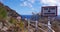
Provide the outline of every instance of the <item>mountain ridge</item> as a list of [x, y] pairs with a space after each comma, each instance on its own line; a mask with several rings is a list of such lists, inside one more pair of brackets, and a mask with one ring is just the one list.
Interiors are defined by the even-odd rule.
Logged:
[[7, 12], [8, 16], [17, 17], [22, 15], [19, 14], [14, 10], [7, 6], [0, 2], [0, 7], [3, 7]]

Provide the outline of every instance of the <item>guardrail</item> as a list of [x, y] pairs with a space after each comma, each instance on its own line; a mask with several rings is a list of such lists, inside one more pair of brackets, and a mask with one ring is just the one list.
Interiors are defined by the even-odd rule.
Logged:
[[[48, 27], [48, 25], [49, 27], [49, 25], [42, 23], [39, 22], [38, 24], [45, 26], [53, 32], [55, 32], [53, 29]], [[31, 22], [35, 22], [37, 21], [28, 20], [28, 25], [29, 23], [28, 27], [29, 26], [31, 25], [36, 27], [35, 25], [30, 23]], [[42, 30], [44, 32], [48, 32], [43, 29], [37, 26], [38, 29]]]

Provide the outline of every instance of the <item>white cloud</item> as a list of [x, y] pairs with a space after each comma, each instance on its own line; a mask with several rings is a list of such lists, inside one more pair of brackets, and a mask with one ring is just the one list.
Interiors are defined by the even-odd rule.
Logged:
[[23, 6], [27, 6], [27, 2], [22, 3], [25, 5]]
[[34, 6], [30, 3], [26, 1], [21, 4], [20, 5], [20, 6], [24, 6], [25, 8], [25, 6], [31, 8]]
[[27, 2], [26, 1], [21, 4], [19, 5], [22, 6], [27, 6]]
[[40, 2], [42, 5], [43, 6], [58, 6], [58, 13], [60, 16], [60, 10], [59, 12], [60, 8], [60, 0], [40, 0]]
[[30, 3], [28, 3], [28, 6], [31, 8], [34, 6]]
[[34, 3], [36, 1], [34, 0], [28, 0], [29, 2]]
[[50, 6], [51, 4], [51, 6], [56, 5], [57, 1], [55, 0], [41, 0], [41, 2], [42, 4]]

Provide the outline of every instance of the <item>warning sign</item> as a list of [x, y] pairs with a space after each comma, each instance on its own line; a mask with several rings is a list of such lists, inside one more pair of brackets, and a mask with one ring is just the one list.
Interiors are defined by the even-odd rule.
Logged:
[[52, 17], [57, 16], [57, 6], [45, 6], [41, 8], [41, 14], [42, 16], [46, 16], [49, 17], [47, 16]]

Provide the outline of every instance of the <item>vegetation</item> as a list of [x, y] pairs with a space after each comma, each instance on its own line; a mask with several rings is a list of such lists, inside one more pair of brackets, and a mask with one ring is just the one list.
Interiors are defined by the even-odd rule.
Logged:
[[[8, 12], [7, 12], [7, 9], [5, 8], [5, 6], [2, 6], [0, 5], [0, 25], [2, 26], [2, 28], [0, 28], [0, 32], [3, 32], [4, 31], [5, 32], [5, 30], [8, 32], [24, 32], [26, 30], [24, 29], [24, 22], [21, 20], [21, 21], [19, 21], [16, 19], [16, 17], [12, 17], [12, 15], [9, 14], [10, 16], [7, 15]], [[7, 30], [4, 27], [6, 27], [7, 28]], [[9, 24], [6, 26], [6, 24]], [[5, 30], [2, 30], [2, 29], [5, 29]], [[18, 15], [17, 13], [16, 15]], [[3, 24], [5, 25], [3, 26]], [[14, 14], [13, 12], [11, 14], [13, 13]], [[9, 18], [7, 19], [7, 18]], [[10, 19], [8, 20], [8, 19]], [[7, 22], [7, 21], [9, 21]], [[2, 23], [2, 25], [1, 24]], [[11, 12], [11, 11], [10, 11]], [[16, 13], [16, 12], [15, 12]], [[6, 21], [7, 20], [7, 21]], [[10, 25], [10, 26], [9, 26]]]
[[7, 13], [6, 9], [2, 6], [0, 6], [0, 19], [6, 19], [7, 15]]
[[24, 28], [24, 24], [23, 21], [17, 21], [17, 19], [13, 18], [11, 18], [9, 22], [14, 25], [15, 25], [15, 32], [17, 32], [18, 29], [19, 31], [22, 30], [23, 32]]

